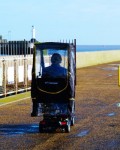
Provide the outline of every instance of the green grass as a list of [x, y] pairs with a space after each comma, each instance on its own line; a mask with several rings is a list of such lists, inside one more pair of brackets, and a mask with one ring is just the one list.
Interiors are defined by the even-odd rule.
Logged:
[[26, 92], [24, 93], [18, 94], [10, 96], [3, 98], [0, 99], [0, 103], [7, 103], [21, 99], [25, 98], [30, 97], [30, 92]]

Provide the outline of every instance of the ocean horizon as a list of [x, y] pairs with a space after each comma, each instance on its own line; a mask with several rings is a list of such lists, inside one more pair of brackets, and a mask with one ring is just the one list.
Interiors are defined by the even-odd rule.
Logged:
[[120, 45], [76, 45], [76, 51], [79, 52], [89, 52], [98, 51], [102, 51], [115, 50], [120, 50]]

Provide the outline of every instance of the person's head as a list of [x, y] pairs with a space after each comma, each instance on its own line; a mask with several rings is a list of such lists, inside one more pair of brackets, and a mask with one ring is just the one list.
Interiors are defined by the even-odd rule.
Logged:
[[51, 58], [52, 65], [53, 64], [60, 64], [62, 60], [62, 58], [60, 54], [56, 53], [54, 53]]

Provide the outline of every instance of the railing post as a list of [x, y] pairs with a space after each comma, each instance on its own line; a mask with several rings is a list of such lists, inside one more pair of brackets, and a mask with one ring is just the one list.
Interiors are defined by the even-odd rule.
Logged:
[[29, 54], [28, 47], [29, 43], [30, 42], [26, 41], [26, 49], [27, 57]]
[[24, 86], [26, 92], [27, 90], [27, 59], [25, 57], [24, 62]]
[[3, 93], [5, 97], [6, 95], [6, 90], [7, 92], [6, 87], [6, 61], [3, 59], [2, 63], [3, 61]]
[[0, 56], [1, 54], [1, 42], [0, 44]]
[[14, 78], [15, 90], [16, 95], [18, 91], [18, 76], [17, 71], [18, 73], [17, 61], [18, 60], [14, 59]]
[[118, 86], [120, 86], [120, 64], [118, 67]]
[[24, 38], [24, 57], [26, 57], [26, 42]]
[[7, 44], [7, 55], [9, 55], [9, 41]]

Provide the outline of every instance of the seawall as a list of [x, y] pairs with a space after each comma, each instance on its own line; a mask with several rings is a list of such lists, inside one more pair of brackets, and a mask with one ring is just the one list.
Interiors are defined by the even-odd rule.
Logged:
[[76, 57], [76, 67], [79, 68], [90, 66], [95, 65], [106, 63], [110, 62], [119, 61], [120, 61], [120, 50], [110, 50], [106, 51], [102, 51], [86, 52], [77, 52]]
[[[101, 51], [85, 52], [77, 52], [76, 57], [76, 67], [79, 68], [90, 66], [101, 64], [106, 63], [117, 61], [120, 61], [120, 50], [108, 50], [106, 51]], [[11, 60], [16, 58], [21, 59], [21, 58], [25, 59], [24, 58], [23, 54], [22, 56], [16, 55], [18, 56], [4, 56], [6, 57], [0, 56], [1, 63], [4, 57], [4, 59], [10, 59], [11, 59]], [[32, 62], [32, 55], [28, 55], [27, 58], [31, 59]]]

